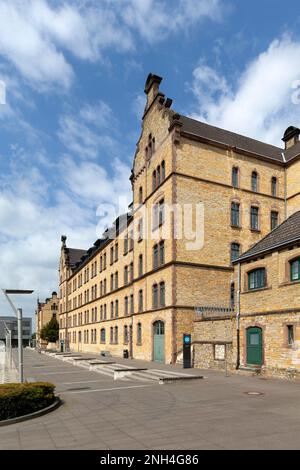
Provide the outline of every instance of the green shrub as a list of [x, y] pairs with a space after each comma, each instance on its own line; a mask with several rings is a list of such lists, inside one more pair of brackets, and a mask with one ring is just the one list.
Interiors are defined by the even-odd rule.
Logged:
[[13, 418], [24, 415], [29, 414], [42, 409], [52, 404], [55, 399], [54, 391], [55, 387], [53, 384], [45, 382], [34, 382], [36, 383], [12, 384], [6, 384], [0, 385], [0, 421]]

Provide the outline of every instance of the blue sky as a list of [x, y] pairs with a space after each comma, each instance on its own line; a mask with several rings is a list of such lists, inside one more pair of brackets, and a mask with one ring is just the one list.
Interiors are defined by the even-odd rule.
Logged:
[[[32, 315], [37, 294], [42, 299], [58, 288], [58, 265], [61, 234], [67, 234], [69, 246], [88, 248], [99, 235], [99, 207], [116, 201], [119, 195], [130, 203], [130, 168], [140, 130], [140, 120], [144, 103], [144, 84], [149, 71], [163, 76], [162, 91], [174, 100], [173, 107], [179, 112], [278, 145], [285, 128], [291, 124], [300, 126], [298, 96], [300, 73], [299, 2], [289, 0], [284, 4], [278, 0], [243, 1], [225, 0], [52, 0], [0, 0], [0, 80], [6, 84], [6, 104], [0, 104], [0, 287], [33, 288], [36, 292], [31, 300], [22, 300], [26, 314]], [[0, 300], [0, 315], [8, 313], [7, 306]]]

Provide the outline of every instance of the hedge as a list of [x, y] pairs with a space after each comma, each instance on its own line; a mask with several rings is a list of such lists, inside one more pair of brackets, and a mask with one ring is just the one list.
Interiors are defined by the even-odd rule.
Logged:
[[37, 382], [33, 383], [26, 383], [22, 384], [18, 383], [0, 384], [0, 421], [5, 420], [32, 413], [38, 411], [51, 405], [55, 401], [55, 397], [54, 393], [55, 385], [45, 382]]

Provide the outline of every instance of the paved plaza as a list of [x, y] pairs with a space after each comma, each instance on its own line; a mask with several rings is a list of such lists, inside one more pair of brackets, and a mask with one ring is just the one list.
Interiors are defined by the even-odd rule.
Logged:
[[[236, 375], [226, 376], [218, 372], [192, 370], [187, 372], [196, 375], [204, 374], [205, 379], [160, 385], [158, 381], [138, 379], [114, 380], [112, 376], [89, 370], [27, 349], [24, 357], [26, 379], [55, 382], [57, 392], [65, 403], [54, 412], [36, 419], [0, 428], [0, 449], [132, 449], [290, 449], [300, 449], [300, 427], [299, 382], [293, 382]], [[162, 374], [185, 373], [180, 366], [171, 366], [135, 361], [115, 359], [118, 364], [160, 370]]]

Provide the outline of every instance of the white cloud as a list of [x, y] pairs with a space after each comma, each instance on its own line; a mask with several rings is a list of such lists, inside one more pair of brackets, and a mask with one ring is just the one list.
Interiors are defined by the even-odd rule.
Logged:
[[120, 52], [133, 50], [139, 44], [136, 35], [149, 42], [158, 42], [170, 34], [182, 30], [188, 30], [189, 26], [205, 18], [216, 20], [220, 19], [222, 0], [174, 0], [171, 5], [169, 1], [155, 0], [85, 0], [75, 0], [69, 4], [61, 0], [57, 0], [54, 5], [48, 0], [0, 0], [0, 54], [10, 62], [30, 84], [41, 90], [55, 86], [61, 89], [69, 89], [74, 77], [73, 69], [66, 57], [65, 51], [82, 60], [95, 61], [102, 60], [104, 51], [111, 49]]
[[78, 112], [69, 112], [59, 118], [59, 126], [58, 137], [68, 150], [75, 154], [80, 158], [90, 158], [94, 159], [99, 156], [99, 149], [108, 151], [112, 151], [117, 145], [114, 138], [118, 124], [110, 108], [104, 101], [100, 101], [94, 105], [85, 104]]
[[282, 145], [281, 138], [285, 129], [290, 125], [300, 126], [299, 105], [292, 104], [292, 96], [295, 91], [291, 88], [294, 81], [300, 79], [300, 42], [294, 41], [290, 37], [285, 36], [272, 42], [266, 51], [262, 53], [251, 62], [247, 66], [237, 82], [231, 83], [213, 69], [201, 64], [194, 71], [191, 87], [198, 103], [198, 109], [193, 113], [194, 117], [212, 124], [271, 143], [278, 145]]

